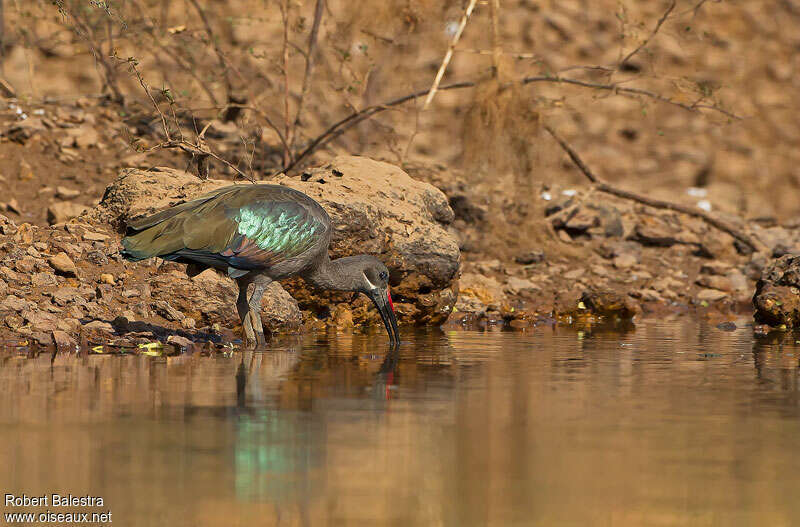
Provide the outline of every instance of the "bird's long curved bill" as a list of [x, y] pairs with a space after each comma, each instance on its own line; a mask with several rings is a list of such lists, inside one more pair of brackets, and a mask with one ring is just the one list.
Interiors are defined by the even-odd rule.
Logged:
[[383, 321], [392, 344], [395, 345], [400, 344], [399, 329], [390, 294], [388, 290], [375, 289], [369, 295], [379, 312]]

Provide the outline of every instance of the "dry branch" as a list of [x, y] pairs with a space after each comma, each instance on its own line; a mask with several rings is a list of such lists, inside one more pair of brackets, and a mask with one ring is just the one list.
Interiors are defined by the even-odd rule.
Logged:
[[229, 73], [227, 64], [223, 53], [214, 35], [213, 30], [204, 10], [196, 0], [189, 0], [197, 12], [203, 24], [209, 40], [209, 42], [217, 57], [219, 63], [219, 67], [222, 74], [226, 93], [226, 102], [230, 103], [233, 102], [233, 88]]
[[315, 8], [314, 17], [311, 30], [309, 37], [308, 47], [305, 56], [306, 64], [300, 96], [298, 101], [294, 123], [291, 138], [289, 138], [289, 151], [293, 149], [298, 134], [297, 130], [300, 122], [302, 109], [304, 100], [310, 88], [310, 82], [312, 77], [314, 64], [314, 54], [321, 21], [324, 11], [325, 0], [317, 0]]
[[[289, 87], [289, 47], [288, 28], [289, 24], [288, 15], [288, 0], [281, 0], [280, 6], [283, 28], [282, 57], [283, 61], [284, 97], [284, 135], [289, 140], [291, 135], [289, 101], [290, 96]], [[291, 148], [284, 149], [284, 167], [292, 163], [292, 153]]]
[[469, 18], [478, 0], [471, 0], [461, 18], [459, 25], [453, 37], [431, 87], [427, 92], [427, 96], [423, 106], [423, 110], [427, 109], [434, 98], [446, 69], [453, 55], [454, 49], [458, 42]]
[[[370, 106], [354, 112], [332, 125], [308, 144], [306, 148], [295, 156], [290, 164], [284, 166], [283, 171], [287, 172], [293, 169], [305, 158], [316, 150], [338, 137], [348, 129], [376, 114], [420, 97], [430, 94], [431, 89], [419, 91], [389, 100], [381, 104]], [[697, 102], [691, 105], [679, 102], [657, 93], [635, 88], [623, 87], [616, 84], [606, 84], [589, 82], [570, 78], [554, 76], [530, 76], [518, 81], [522, 85], [540, 82], [561, 83], [601, 90], [628, 97], [646, 97], [690, 111], [695, 112], [701, 109], [706, 109], [718, 112], [734, 119], [742, 118], [716, 105], [708, 105]], [[473, 87], [477, 86], [478, 81], [463, 81], [438, 87], [438, 91], [443, 91]], [[511, 86], [514, 82], [504, 84], [503, 87]]]
[[629, 191], [617, 188], [599, 179], [583, 161], [574, 149], [550, 127], [545, 125], [545, 129], [568, 155], [573, 162], [590, 182], [596, 190], [622, 198], [631, 200], [648, 206], [677, 212], [701, 219], [713, 227], [730, 235], [740, 242], [756, 252], [767, 252], [766, 246], [755, 238], [747, 234], [733, 225], [698, 208], [646, 197]]
[[[138, 61], [131, 57], [123, 61], [128, 64], [131, 71], [136, 77], [159, 116], [165, 137], [164, 141], [146, 150], [148, 152], [160, 149], [177, 148], [191, 155], [196, 164], [199, 176], [203, 179], [208, 178], [208, 157], [212, 158], [232, 169], [239, 175], [252, 183], [256, 182], [252, 176], [245, 173], [236, 166], [213, 152], [206, 142], [204, 136], [211, 123], [209, 122], [197, 136], [196, 143], [191, 143], [185, 140], [181, 134], [181, 139], [172, 139], [166, 117], [158, 105], [141, 73], [137, 67]], [[180, 127], [173, 109], [172, 114], [179, 131]]]
[[492, 78], [497, 78], [499, 70], [500, 57], [502, 53], [499, 32], [499, 13], [500, 9], [499, 0], [489, 0], [491, 25], [491, 36], [492, 58]]
[[619, 66], [621, 68], [640, 51], [648, 45], [651, 40], [655, 37], [659, 30], [676, 6], [676, 0], [671, 0], [670, 4], [664, 13], [658, 21], [654, 29], [648, 37], [626, 56], [620, 61]]

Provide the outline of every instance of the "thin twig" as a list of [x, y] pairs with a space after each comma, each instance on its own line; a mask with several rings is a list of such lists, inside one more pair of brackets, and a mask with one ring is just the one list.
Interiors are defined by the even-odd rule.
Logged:
[[[395, 98], [380, 104], [367, 107], [352, 113], [332, 125], [308, 144], [304, 150], [295, 156], [292, 162], [282, 170], [287, 172], [294, 168], [306, 157], [322, 146], [339, 136], [353, 126], [381, 112], [409, 101], [429, 94], [431, 90], [421, 90], [410, 94]], [[659, 94], [645, 90], [620, 86], [616, 84], [605, 84], [588, 82], [570, 78], [554, 76], [533, 76], [523, 78], [519, 83], [523, 85], [540, 82], [563, 83], [588, 88], [610, 91], [616, 94], [628, 97], [636, 97], [643, 96], [693, 112], [703, 109], [713, 110], [734, 119], [742, 118], [715, 105], [708, 105], [696, 103], [689, 105]], [[438, 91], [443, 91], [473, 87], [477, 85], [478, 81], [463, 81], [438, 87]], [[503, 86], [510, 86], [514, 83], [507, 83]]]
[[621, 68], [642, 49], [649, 44], [650, 41], [655, 37], [662, 25], [667, 19], [676, 6], [676, 0], [671, 0], [669, 6], [659, 20], [650, 35], [624, 58], [620, 61], [619, 66]]
[[[284, 133], [286, 138], [290, 139], [291, 128], [290, 125], [289, 102], [290, 93], [289, 90], [289, 48], [288, 27], [289, 23], [288, 16], [288, 0], [281, 0], [280, 5], [283, 27], [283, 38], [282, 51], [283, 67], [284, 89]], [[292, 163], [292, 153], [291, 148], [284, 149], [284, 167]]]
[[575, 150], [549, 126], [545, 125], [545, 129], [568, 155], [573, 162], [598, 191], [634, 201], [651, 207], [669, 210], [689, 215], [700, 219], [712, 226], [730, 235], [756, 252], [764, 252], [768, 250], [763, 243], [745, 233], [729, 223], [713, 216], [698, 208], [646, 197], [629, 191], [617, 188], [599, 179], [583, 161]]
[[427, 94], [426, 100], [423, 105], [423, 111], [427, 109], [434, 98], [446, 69], [452, 57], [454, 49], [458, 42], [469, 18], [476, 4], [477, 0], [471, 0], [461, 18], [459, 25], [453, 37], [431, 87]]
[[499, 11], [500, 9], [499, 0], [489, 0], [491, 25], [491, 36], [492, 58], [492, 78], [496, 79], [498, 75], [500, 59], [502, 53], [499, 35]]
[[[191, 143], [185, 140], [181, 131], [181, 138], [177, 140], [171, 138], [166, 118], [152, 95], [149, 87], [137, 67], [138, 62], [135, 58], [131, 57], [125, 61], [137, 78], [159, 116], [161, 121], [166, 140], [144, 151], [149, 152], [161, 149], [177, 148], [191, 155], [197, 166], [198, 174], [202, 179], [206, 179], [208, 175], [208, 167], [205, 159], [210, 157], [227, 166], [239, 175], [252, 183], [256, 183], [255, 179], [242, 171], [236, 166], [212, 151], [204, 139], [205, 134], [211, 123], [207, 124], [197, 136], [196, 143]], [[177, 128], [180, 133], [180, 126], [171, 105]], [[119, 61], [123, 60], [116, 57]]]
[[289, 147], [290, 151], [294, 148], [297, 138], [302, 109], [304, 100], [309, 90], [314, 66], [314, 53], [321, 21], [324, 11], [324, 4], [325, 0], [317, 0], [315, 8], [314, 17], [311, 30], [309, 37], [307, 52], [305, 54], [306, 60], [306, 64], [301, 91], [297, 106], [292, 135], [289, 141]]
[[216, 54], [221, 72], [223, 76], [223, 80], [226, 92], [226, 102], [232, 102], [232, 96], [233, 88], [228, 70], [228, 66], [223, 53], [215, 37], [213, 30], [204, 10], [196, 0], [189, 0], [197, 12], [203, 24], [209, 40], [209, 43]]
[[277, 135], [284, 149], [288, 151], [289, 146], [285, 137], [278, 126], [274, 123], [264, 111], [257, 107], [251, 105], [233, 104], [229, 104], [220, 111], [224, 111], [228, 108], [238, 108], [244, 110], [249, 110], [261, 116], [267, 124]]
[[[500, 54], [503, 55], [519, 59], [537, 59], [541, 57], [537, 54], [531, 53], [524, 53], [508, 52], [500, 50]], [[485, 55], [494, 55], [494, 50], [470, 49], [463, 49], [454, 50], [460, 53], [467, 53]]]

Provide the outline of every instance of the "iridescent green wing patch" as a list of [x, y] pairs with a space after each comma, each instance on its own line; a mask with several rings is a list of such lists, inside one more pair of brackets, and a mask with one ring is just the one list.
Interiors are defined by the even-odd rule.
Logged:
[[321, 238], [325, 227], [301, 205], [293, 202], [265, 202], [240, 207], [233, 219], [236, 224], [236, 233], [227, 250], [221, 253], [229, 257], [231, 265], [237, 267], [270, 266], [287, 259], [299, 256], [312, 247]]

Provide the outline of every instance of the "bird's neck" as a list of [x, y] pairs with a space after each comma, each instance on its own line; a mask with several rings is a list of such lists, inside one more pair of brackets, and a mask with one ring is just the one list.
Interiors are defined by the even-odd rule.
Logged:
[[359, 287], [359, 283], [356, 277], [352, 276], [353, 273], [348, 272], [348, 257], [331, 260], [326, 254], [318, 265], [306, 272], [303, 276], [305, 280], [309, 282], [315, 287], [321, 289], [328, 289], [348, 291], [356, 291]]

